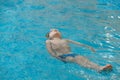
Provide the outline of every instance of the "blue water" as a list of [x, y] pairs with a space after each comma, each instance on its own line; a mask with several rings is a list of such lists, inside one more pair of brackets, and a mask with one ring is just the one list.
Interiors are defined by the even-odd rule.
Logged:
[[[0, 0], [0, 80], [120, 80], [120, 4], [119, 0]], [[63, 35], [63, 38], [67, 38], [73, 40], [75, 40], [93, 47], [96, 49], [96, 53], [93, 53], [89, 50], [85, 48], [79, 47], [71, 44], [72, 51], [79, 54], [100, 65], [111, 64], [113, 65], [113, 71], [110, 72], [98, 73], [96, 71], [79, 66], [76, 64], [66, 64], [52, 57], [47, 51], [45, 45], [45, 41], [46, 39], [45, 34], [52, 28], [58, 28]]]

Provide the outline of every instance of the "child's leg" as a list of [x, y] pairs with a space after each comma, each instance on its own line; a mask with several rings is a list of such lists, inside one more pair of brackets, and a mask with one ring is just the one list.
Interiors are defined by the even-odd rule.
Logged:
[[90, 61], [86, 58], [82, 56], [76, 56], [75, 58], [75, 62], [80, 65], [84, 67], [85, 67], [97, 70], [98, 71], [107, 70], [108, 69], [112, 69], [112, 66], [111, 65], [101, 66], [98, 65]]

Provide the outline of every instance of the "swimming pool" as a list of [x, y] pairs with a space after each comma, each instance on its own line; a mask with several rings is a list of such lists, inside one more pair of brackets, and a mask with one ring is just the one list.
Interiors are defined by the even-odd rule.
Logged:
[[[0, 80], [120, 80], [120, 25], [120, 4], [119, 0], [113, 1], [115, 0], [59, 0], [0, 0]], [[108, 63], [113, 65], [113, 71], [109, 73], [97, 73], [96, 71], [78, 66], [77, 64], [66, 64], [50, 56], [46, 49], [45, 44], [46, 39], [45, 35], [51, 28], [55, 28], [59, 29], [62, 33], [64, 38], [75, 40], [91, 46], [96, 49], [96, 53], [91, 53], [88, 49], [72, 45], [72, 51], [77, 53], [88, 58], [92, 61], [101, 65], [104, 65]]]

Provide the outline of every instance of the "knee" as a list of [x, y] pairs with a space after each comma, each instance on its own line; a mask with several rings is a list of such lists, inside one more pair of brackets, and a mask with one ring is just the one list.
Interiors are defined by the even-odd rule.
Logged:
[[87, 59], [85, 57], [81, 56], [78, 56], [74, 57], [78, 60], [80, 60]]
[[88, 59], [82, 56], [76, 56], [75, 59], [77, 62], [82, 62], [86, 63], [88, 60]]

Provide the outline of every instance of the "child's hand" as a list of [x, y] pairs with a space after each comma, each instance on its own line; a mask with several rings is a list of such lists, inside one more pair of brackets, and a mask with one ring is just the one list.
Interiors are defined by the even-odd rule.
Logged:
[[94, 48], [93, 47], [89, 47], [90, 50], [95, 53], [96, 52]]

